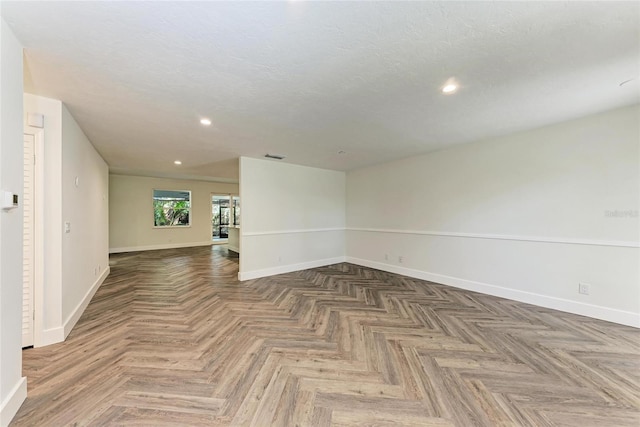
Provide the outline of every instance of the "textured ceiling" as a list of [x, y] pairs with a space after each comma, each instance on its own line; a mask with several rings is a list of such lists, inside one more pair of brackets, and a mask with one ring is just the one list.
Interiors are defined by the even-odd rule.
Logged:
[[[262, 157], [266, 152], [287, 155], [286, 162], [340, 170], [347, 170], [476, 140], [540, 126], [640, 101], [640, 3], [600, 2], [410, 2], [22, 2], [2, 1], [2, 16], [25, 46], [25, 91], [63, 100], [113, 171], [156, 175], [237, 179], [237, 156]], [[439, 89], [450, 78], [456, 78], [463, 86], [455, 95], [443, 95]], [[199, 124], [200, 117], [210, 117], [214, 123], [206, 129]], [[633, 82], [620, 86], [620, 82], [634, 78]]]

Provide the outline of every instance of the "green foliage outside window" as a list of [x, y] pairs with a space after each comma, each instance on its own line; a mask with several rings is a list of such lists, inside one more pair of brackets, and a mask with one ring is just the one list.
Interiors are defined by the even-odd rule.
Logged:
[[190, 225], [189, 217], [190, 213], [190, 191], [184, 191], [154, 190], [153, 204], [154, 206], [154, 226], [186, 226]]

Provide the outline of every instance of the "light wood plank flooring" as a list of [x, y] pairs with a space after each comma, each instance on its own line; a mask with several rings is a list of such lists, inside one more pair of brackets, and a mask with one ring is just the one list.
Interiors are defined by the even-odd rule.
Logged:
[[110, 274], [65, 343], [24, 351], [24, 372], [28, 379], [28, 396], [12, 426], [125, 425], [384, 426], [638, 426], [640, 422], [640, 335], [635, 329], [457, 289], [348, 264], [335, 265], [239, 283], [236, 278], [238, 262], [219, 246], [113, 255]]

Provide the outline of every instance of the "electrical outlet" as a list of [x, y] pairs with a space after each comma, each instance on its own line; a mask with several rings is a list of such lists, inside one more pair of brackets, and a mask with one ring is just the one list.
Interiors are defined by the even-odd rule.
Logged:
[[579, 283], [578, 290], [579, 294], [588, 295], [589, 295], [590, 291], [590, 285], [585, 283]]
[[388, 254], [384, 254], [384, 259], [387, 260], [388, 260]]
[[403, 256], [399, 256], [398, 258], [398, 262], [401, 263], [403, 263], [404, 258]]

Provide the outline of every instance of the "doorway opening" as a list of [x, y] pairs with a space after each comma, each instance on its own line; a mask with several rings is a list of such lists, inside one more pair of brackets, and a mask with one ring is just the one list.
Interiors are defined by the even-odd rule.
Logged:
[[228, 238], [228, 230], [230, 223], [230, 195], [212, 195], [212, 241], [226, 242]]
[[229, 194], [224, 195], [212, 195], [212, 239], [214, 243], [227, 243], [229, 236], [229, 229], [237, 228], [239, 225], [240, 212], [239, 207], [239, 197]]

